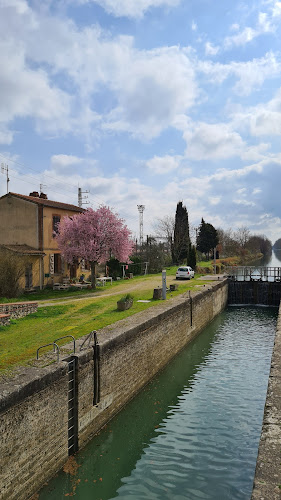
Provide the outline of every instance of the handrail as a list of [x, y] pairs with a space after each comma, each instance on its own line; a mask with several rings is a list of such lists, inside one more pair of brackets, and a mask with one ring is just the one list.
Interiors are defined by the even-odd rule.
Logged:
[[239, 281], [243, 280], [246, 281], [278, 281], [278, 283], [281, 279], [281, 267], [252, 266], [230, 266], [225, 268], [225, 272], [230, 279], [240, 278]]
[[65, 335], [67, 336], [63, 336], [54, 340], [54, 343], [58, 341], [59, 340], [60, 340], [64, 338], [71, 338], [73, 339], [74, 349], [74, 354], [75, 352], [75, 347], [76, 343], [75, 345], [75, 340], [74, 336], [70, 335]]
[[36, 359], [38, 360], [39, 358], [39, 350], [50, 345], [53, 345], [57, 350], [57, 361], [59, 361], [59, 355], [60, 351], [59, 346], [54, 342], [52, 342], [45, 345], [41, 346], [37, 349]]
[[93, 335], [95, 338], [95, 336], [97, 332], [98, 331], [94, 330], [93, 331], [92, 330], [84, 340], [80, 347], [80, 351], [81, 351], [85, 343], [88, 341], [88, 348], [90, 347], [90, 343], [92, 339]]

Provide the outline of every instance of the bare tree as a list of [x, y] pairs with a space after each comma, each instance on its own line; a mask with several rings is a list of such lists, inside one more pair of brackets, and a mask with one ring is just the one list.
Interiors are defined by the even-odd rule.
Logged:
[[243, 249], [245, 248], [251, 236], [250, 231], [247, 227], [243, 226], [242, 226], [235, 231], [234, 236], [234, 240], [236, 240]]
[[167, 215], [162, 218], [158, 218], [154, 226], [155, 235], [159, 238], [163, 239], [164, 243], [165, 241], [170, 255], [172, 254], [172, 244], [174, 232], [175, 223], [175, 219], [172, 215]]

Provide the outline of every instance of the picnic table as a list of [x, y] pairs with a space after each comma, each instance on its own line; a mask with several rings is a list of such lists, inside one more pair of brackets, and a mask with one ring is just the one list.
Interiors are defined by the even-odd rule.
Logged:
[[105, 285], [108, 280], [112, 286], [112, 277], [99, 277], [101, 278], [96, 278], [97, 283], [101, 283], [102, 286], [106, 286]]

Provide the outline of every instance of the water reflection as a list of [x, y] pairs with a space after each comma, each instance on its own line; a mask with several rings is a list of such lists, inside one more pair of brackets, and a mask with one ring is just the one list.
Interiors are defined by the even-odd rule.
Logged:
[[281, 250], [274, 250], [274, 248], [271, 255], [269, 255], [265, 256], [261, 259], [256, 260], [250, 263], [251, 266], [257, 266], [276, 267], [281, 267]]

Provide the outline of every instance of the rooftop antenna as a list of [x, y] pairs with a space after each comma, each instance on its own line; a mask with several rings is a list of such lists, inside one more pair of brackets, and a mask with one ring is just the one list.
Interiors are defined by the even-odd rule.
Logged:
[[83, 205], [85, 205], [89, 204], [89, 201], [82, 201], [89, 198], [87, 197], [89, 196], [81, 196], [84, 194], [88, 194], [89, 192], [88, 190], [83, 192], [82, 193], [82, 188], [78, 187], [78, 205], [81, 209]]
[[40, 196], [43, 191], [43, 188], [46, 188], [48, 186], [42, 183], [40, 183]]
[[10, 178], [9, 180], [8, 169], [8, 165], [3, 163], [1, 163], [1, 171], [4, 175], [6, 172], [7, 182], [7, 195], [9, 191], [8, 183], [9, 185]]
[[145, 205], [137, 205], [137, 207], [139, 212], [139, 216], [140, 234], [140, 248], [142, 248], [143, 242], [143, 214], [145, 207]]

